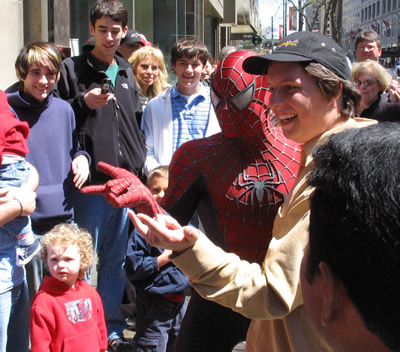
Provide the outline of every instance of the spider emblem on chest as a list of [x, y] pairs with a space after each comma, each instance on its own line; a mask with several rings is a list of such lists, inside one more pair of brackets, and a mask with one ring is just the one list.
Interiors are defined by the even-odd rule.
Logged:
[[[238, 175], [237, 184], [245, 189], [236, 196], [236, 201], [240, 201], [245, 196], [250, 193], [250, 202], [254, 205], [255, 196], [259, 204], [262, 204], [265, 193], [269, 202], [278, 203], [285, 199], [285, 194], [276, 188], [284, 182], [283, 177], [272, 163], [267, 162], [262, 166], [268, 170], [263, 174], [251, 175], [246, 172], [246, 169]], [[259, 165], [254, 165], [257, 170], [260, 168]]]

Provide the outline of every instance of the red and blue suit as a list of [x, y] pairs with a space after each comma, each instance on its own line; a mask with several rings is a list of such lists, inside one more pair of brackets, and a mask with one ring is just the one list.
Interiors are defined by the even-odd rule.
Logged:
[[[285, 138], [280, 128], [276, 125], [268, 107], [269, 92], [266, 87], [267, 75], [252, 75], [244, 72], [242, 65], [246, 58], [256, 54], [249, 51], [237, 51], [227, 56], [219, 64], [213, 76], [211, 90], [213, 104], [222, 132], [206, 138], [190, 141], [182, 145], [174, 154], [169, 169], [169, 186], [161, 204], [163, 208], [183, 225], [189, 222], [194, 212], [197, 211], [206, 234], [214, 243], [250, 262], [262, 263], [271, 239], [273, 222], [278, 209], [294, 184], [299, 167], [300, 149], [297, 144]], [[178, 337], [176, 348], [177, 352], [198, 351], [231, 351], [238, 342], [245, 340], [250, 320], [231, 310], [202, 298], [194, 291]], [[128, 175], [120, 170], [103, 165], [102, 170], [118, 179], [110, 180], [102, 190], [109, 201], [118, 206], [132, 206], [143, 212], [150, 214], [161, 211], [150, 198], [151, 194]]]

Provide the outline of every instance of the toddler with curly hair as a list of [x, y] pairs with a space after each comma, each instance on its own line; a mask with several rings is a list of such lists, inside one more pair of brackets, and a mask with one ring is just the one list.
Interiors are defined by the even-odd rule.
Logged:
[[107, 332], [105, 323], [103, 305], [100, 297], [96, 290], [86, 282], [82, 280], [86, 271], [91, 267], [93, 260], [93, 247], [91, 235], [74, 224], [65, 223], [57, 225], [41, 239], [42, 251], [42, 258], [52, 276], [44, 278], [39, 290], [34, 299], [31, 310], [31, 352], [46, 351], [53, 352], [71, 350], [91, 352], [107, 350]]

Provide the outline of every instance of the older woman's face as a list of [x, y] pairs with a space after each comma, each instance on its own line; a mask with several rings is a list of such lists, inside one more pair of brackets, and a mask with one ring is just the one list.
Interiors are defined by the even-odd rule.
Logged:
[[368, 108], [378, 97], [380, 90], [380, 86], [378, 82], [374, 73], [372, 72], [364, 72], [358, 74], [355, 81], [356, 88], [359, 90], [362, 96], [361, 104], [364, 108]]
[[147, 57], [140, 62], [136, 69], [135, 77], [138, 83], [141, 88], [142, 92], [146, 92], [147, 88], [151, 86], [154, 82], [154, 80], [158, 77], [160, 72], [157, 59], [154, 57]]
[[269, 105], [279, 121], [285, 136], [299, 143], [305, 143], [334, 127], [343, 120], [335, 109], [333, 103], [326, 98], [321, 92], [317, 86], [315, 78], [311, 77], [300, 64], [291, 62], [273, 62], [269, 65], [268, 72], [267, 85], [271, 93]]

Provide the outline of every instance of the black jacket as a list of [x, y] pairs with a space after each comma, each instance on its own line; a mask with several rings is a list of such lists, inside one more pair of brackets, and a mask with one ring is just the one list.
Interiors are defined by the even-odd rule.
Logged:
[[98, 171], [97, 165], [100, 160], [115, 166], [122, 167], [141, 177], [146, 154], [145, 140], [138, 123], [141, 116], [141, 105], [136, 83], [131, 67], [124, 57], [117, 52], [115, 58], [119, 67], [115, 87], [110, 91], [115, 94], [115, 99], [99, 109], [90, 109], [85, 103], [83, 98], [87, 91], [101, 86], [102, 79], [107, 77], [105, 72], [97, 69], [92, 56], [89, 51], [85, 51], [82, 55], [65, 59], [62, 64], [61, 75], [57, 88], [59, 96], [70, 103], [75, 113], [78, 136], [81, 147], [90, 154], [92, 159], [90, 184], [101, 184], [108, 180], [107, 176]]
[[400, 121], [400, 104], [396, 103], [390, 103], [384, 98], [386, 98], [383, 94], [378, 96], [378, 99], [370, 106], [366, 109], [362, 111], [360, 115], [361, 117], [375, 119], [381, 122], [389, 121], [394, 122]]

